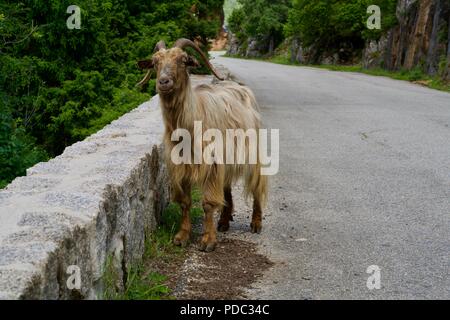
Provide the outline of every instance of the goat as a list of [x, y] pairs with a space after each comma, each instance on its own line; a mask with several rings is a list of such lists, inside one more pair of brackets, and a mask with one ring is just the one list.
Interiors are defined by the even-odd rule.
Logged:
[[[189, 131], [193, 137], [194, 121], [201, 121], [203, 130], [217, 129], [224, 133], [228, 129], [259, 130], [261, 126], [259, 108], [254, 95], [248, 87], [221, 78], [198, 46], [188, 39], [179, 39], [172, 48], [168, 49], [162, 40], [157, 44], [151, 59], [139, 61], [138, 66], [149, 71], [139, 85], [147, 83], [154, 68], [157, 73], [156, 85], [159, 95], [165, 129], [164, 139], [165, 159], [169, 174], [173, 201], [180, 205], [182, 212], [181, 228], [174, 238], [174, 244], [185, 247], [189, 241], [192, 227], [189, 214], [192, 203], [191, 192], [192, 185], [199, 185], [203, 194], [202, 205], [204, 212], [204, 230], [199, 249], [208, 252], [213, 251], [217, 245], [216, 230], [214, 223], [214, 213], [220, 209], [221, 213], [217, 229], [222, 232], [228, 232], [233, 212], [232, 185], [241, 177], [245, 177], [245, 196], [253, 195], [253, 212], [251, 226], [252, 233], [260, 233], [262, 228], [262, 209], [267, 199], [267, 177], [261, 174], [261, 165], [259, 158], [256, 164], [183, 164], [175, 165], [171, 160], [171, 152], [175, 145], [171, 138], [174, 131], [181, 128]], [[201, 66], [197, 60], [183, 51], [188, 46], [197, 52], [210, 70], [222, 82], [212, 85], [202, 85], [192, 88], [189, 76], [189, 69]], [[245, 151], [248, 155], [248, 143]]]

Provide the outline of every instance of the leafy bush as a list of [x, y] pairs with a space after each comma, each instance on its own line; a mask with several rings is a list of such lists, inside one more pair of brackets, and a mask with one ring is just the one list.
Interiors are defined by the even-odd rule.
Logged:
[[[397, 22], [395, 15], [397, 0], [295, 0], [287, 1], [281, 0], [277, 1], [259, 0], [239, 0], [240, 5], [235, 8], [228, 20], [228, 24], [230, 29], [243, 44], [248, 38], [253, 37], [261, 39], [273, 39], [276, 46], [286, 38], [298, 38], [304, 47], [313, 47], [317, 56], [325, 52], [330, 53], [338, 52], [342, 48], [357, 52], [362, 49], [366, 40], [371, 39], [377, 39]], [[382, 30], [369, 30], [366, 26], [366, 22], [369, 16], [367, 9], [371, 5], [379, 5], [382, 13]]]
[[181, 37], [194, 38], [206, 44], [209, 37], [213, 37], [219, 30], [223, 0], [157, 0], [153, 1], [139, 0], [130, 1], [120, 0], [80, 0], [76, 3], [81, 9], [81, 29], [68, 30], [66, 21], [69, 16], [66, 11], [73, 1], [65, 0], [39, 1], [32, 0], [2, 0], [0, 5], [0, 112], [3, 127], [0, 164], [0, 180], [5, 184], [16, 176], [24, 173], [24, 169], [43, 159], [61, 154], [65, 147], [88, 136], [148, 99], [154, 92], [154, 86], [145, 86], [145, 93], [134, 87], [143, 75], [136, 65], [137, 61], [150, 56], [157, 41], [163, 39], [170, 43]]
[[228, 22], [230, 30], [237, 35], [238, 39], [244, 40], [251, 37], [263, 41], [271, 54], [275, 48], [283, 39], [283, 28], [287, 18], [290, 4], [290, 0], [280, 0], [276, 1], [264, 0], [239, 0], [239, 6], [234, 10], [229, 18]]
[[10, 115], [4, 112], [0, 112], [0, 184], [0, 188], [4, 187], [13, 179], [17, 176], [24, 175], [27, 168], [36, 163], [47, 159], [46, 152], [34, 145], [34, 141], [31, 137], [27, 136], [23, 128], [17, 128]]
[[[365, 40], [370, 39], [378, 39], [384, 32], [392, 27], [396, 22], [395, 12], [397, 0], [319, 0], [315, 1], [301, 0], [294, 0], [292, 9], [289, 12], [288, 22], [285, 27], [285, 35], [300, 38], [304, 46], [313, 46], [320, 51], [328, 51], [339, 50], [341, 46], [346, 46], [358, 50], [363, 48]], [[369, 16], [366, 9], [371, 5], [376, 5], [380, 6], [382, 17], [382, 30], [370, 30], [366, 27], [366, 23]]]

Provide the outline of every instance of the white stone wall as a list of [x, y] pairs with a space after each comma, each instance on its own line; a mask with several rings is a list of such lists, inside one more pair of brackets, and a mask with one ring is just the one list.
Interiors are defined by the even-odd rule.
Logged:
[[[163, 208], [168, 203], [168, 191], [165, 167], [162, 162], [160, 144], [162, 140], [163, 124], [157, 96], [85, 140], [68, 147], [62, 155], [48, 162], [38, 164], [27, 171], [27, 176], [15, 179], [8, 187], [0, 192], [0, 299], [90, 299], [101, 298], [103, 286], [102, 276], [107, 259], [113, 258], [113, 264], [120, 279], [129, 265], [142, 257], [146, 233], [154, 229]], [[66, 284], [68, 277], [67, 268], [72, 265], [78, 266], [81, 271], [81, 290], [69, 290]]]

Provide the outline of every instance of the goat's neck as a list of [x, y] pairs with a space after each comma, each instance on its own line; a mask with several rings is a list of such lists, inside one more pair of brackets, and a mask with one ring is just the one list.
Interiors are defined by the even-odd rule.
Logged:
[[196, 98], [193, 91], [189, 77], [186, 82], [182, 89], [177, 93], [169, 97], [160, 96], [162, 107], [163, 115], [165, 123], [166, 128], [166, 132], [170, 134], [176, 129], [181, 128], [189, 130], [193, 125], [194, 119], [190, 117], [195, 114], [196, 102]]

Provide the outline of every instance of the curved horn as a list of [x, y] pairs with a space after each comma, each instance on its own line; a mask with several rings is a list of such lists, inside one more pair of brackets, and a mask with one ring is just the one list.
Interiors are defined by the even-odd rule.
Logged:
[[155, 47], [154, 52], [160, 51], [162, 49], [166, 49], [166, 45], [164, 41], [165, 40], [162, 40], [158, 42]]
[[192, 41], [191, 40], [182, 38], [182, 39], [177, 40], [174, 46], [180, 48], [180, 49], [184, 49], [185, 47], [189, 47], [193, 48], [196, 52], [198, 52], [205, 63], [210, 70], [218, 79], [222, 81], [225, 80], [224, 78], [218, 75], [218, 74], [207, 58], [202, 50]]
[[140, 87], [144, 85], [149, 82], [149, 81], [151, 77], [152, 70], [150, 70], [152, 69], [148, 70], [145, 76], [136, 86], [139, 86]]
[[[145, 76], [137, 85], [138, 86], [142, 86], [147, 83], [148, 83], [151, 77], [152, 69], [148, 70]], [[154, 49], [154, 54], [162, 49], [166, 49], [166, 45], [163, 39], [156, 44], [156, 45]]]

